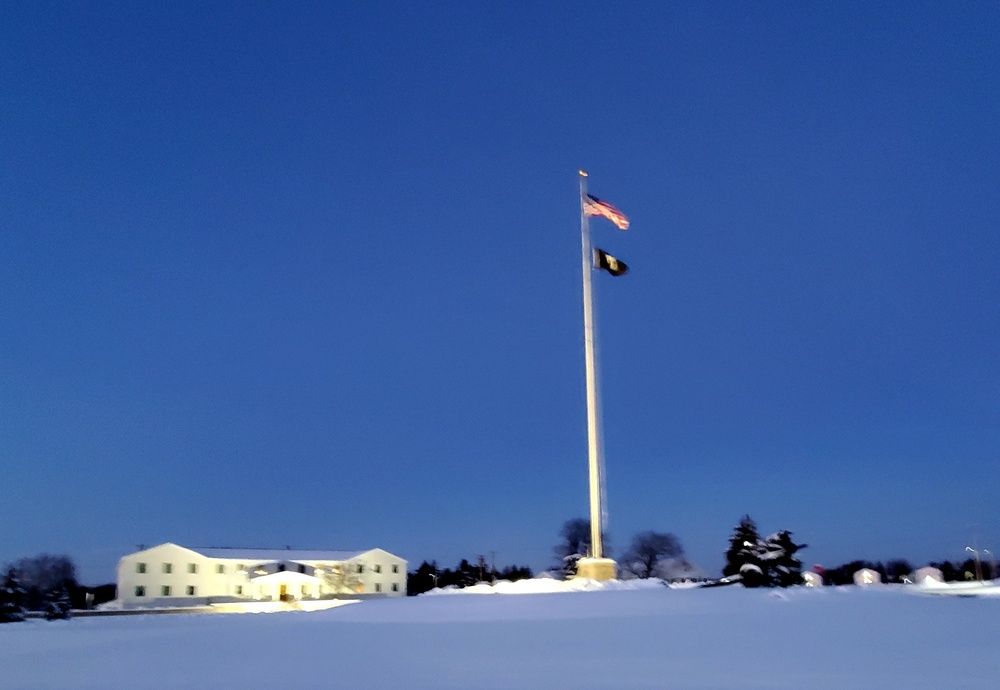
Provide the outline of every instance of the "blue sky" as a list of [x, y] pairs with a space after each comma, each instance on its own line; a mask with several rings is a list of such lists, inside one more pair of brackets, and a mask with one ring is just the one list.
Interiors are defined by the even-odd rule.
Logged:
[[803, 560], [832, 566], [853, 558], [958, 559], [968, 543], [1000, 549], [1000, 238], [1000, 79], [1000, 10], [995, 3], [513, 3], [497, 6], [480, 3], [2, 3], [0, 7], [0, 562], [45, 551], [74, 555], [87, 582], [110, 580], [117, 559], [140, 543], [353, 549], [378, 545], [417, 563], [495, 553], [497, 562], [548, 567], [562, 522], [588, 513], [577, 168], [589, 170], [591, 192], [618, 205], [633, 221], [627, 234], [595, 220], [594, 242], [630, 265], [626, 278], [596, 275], [611, 543], [620, 552], [637, 530], [672, 531], [696, 563], [718, 571], [732, 526], [748, 512], [765, 532], [788, 528], [809, 546]]

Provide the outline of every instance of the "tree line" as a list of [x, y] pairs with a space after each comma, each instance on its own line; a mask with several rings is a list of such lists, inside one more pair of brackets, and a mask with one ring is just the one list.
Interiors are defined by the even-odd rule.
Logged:
[[533, 578], [531, 567], [512, 565], [497, 569], [494, 564], [488, 564], [483, 556], [478, 556], [474, 563], [465, 558], [453, 569], [449, 568], [440, 569], [436, 561], [423, 561], [417, 569], [407, 573], [407, 595], [414, 596], [436, 588], [455, 587], [462, 588], [481, 583], [494, 583], [498, 581], [514, 581]]
[[[729, 542], [723, 576], [732, 581], [740, 581], [747, 587], [770, 586], [783, 587], [802, 583], [802, 564], [794, 555], [807, 545], [794, 543], [788, 530], [783, 530], [762, 538], [759, 534], [755, 522], [745, 514], [735, 528]], [[869, 569], [878, 573], [883, 583], [905, 583], [917, 569], [906, 559], [890, 559], [883, 562], [857, 559], [832, 568], [815, 567], [816, 573], [820, 575], [825, 585], [854, 585], [854, 576], [859, 570]], [[959, 564], [948, 561], [930, 562], [930, 566], [939, 570], [945, 582], [977, 580], [990, 580], [1000, 577], [1000, 570], [995, 561], [970, 558]]]
[[0, 623], [22, 621], [28, 616], [40, 614], [50, 620], [69, 618], [73, 609], [82, 609], [115, 599], [115, 585], [111, 584], [94, 587], [86, 587], [79, 584], [74, 563], [68, 556], [43, 554], [34, 557], [23, 558], [2, 568], [2, 580], [0, 584]]
[[[531, 567], [512, 565], [497, 569], [491, 564], [487, 564], [483, 555], [472, 561], [463, 558], [454, 569], [441, 569], [435, 561], [423, 561], [417, 569], [408, 573], [407, 588], [408, 595], [416, 595], [441, 587], [466, 587], [481, 583], [493, 583], [497, 581], [515, 581], [534, 577]], [[620, 559], [620, 567], [639, 578], [658, 577], [667, 574], [663, 567], [673, 559], [682, 559], [684, 551], [677, 537], [669, 533], [646, 531], [634, 536], [629, 548]], [[575, 518], [565, 522], [559, 533], [559, 540], [554, 549], [556, 561], [550, 572], [555, 576], [570, 578], [576, 574], [578, 561], [590, 554], [591, 529], [589, 520]], [[606, 533], [602, 538], [605, 553], [612, 553]]]
[[[783, 529], [763, 536], [752, 518], [744, 514], [729, 539], [722, 579], [705, 583], [709, 585], [741, 584], [746, 587], [788, 587], [803, 584], [803, 568], [797, 554], [809, 545], [794, 541], [791, 531]], [[648, 530], [635, 534], [626, 550], [616, 559], [622, 571], [634, 577], [670, 579], [677, 575], [687, 578], [691, 571], [679, 539], [671, 533]], [[492, 583], [498, 580], [514, 580], [532, 577], [531, 568], [512, 566], [499, 571], [485, 566], [482, 556], [476, 563], [463, 559], [455, 569], [440, 569], [435, 561], [424, 561], [416, 571], [408, 573], [408, 594], [417, 595], [438, 587], [465, 587], [482, 582]], [[563, 523], [554, 551], [556, 560], [550, 574], [569, 579], [576, 574], [579, 560], [590, 555], [591, 527], [589, 520], [574, 518]], [[854, 560], [834, 568], [815, 567], [826, 585], [853, 585], [855, 572], [867, 568], [879, 573], [882, 582], [895, 583], [905, 582], [915, 569], [906, 559], [891, 559], [884, 562]], [[931, 562], [931, 566], [939, 569], [945, 582], [1000, 578], [1000, 568], [994, 560], [968, 559], [961, 563]], [[613, 553], [608, 535], [602, 532], [605, 555]]]
[[[879, 573], [882, 582], [891, 583], [902, 583], [908, 580], [910, 575], [917, 569], [906, 559], [891, 559], [884, 562], [858, 559], [833, 568], [817, 568], [817, 572], [823, 577], [825, 585], [840, 585], [853, 584], [853, 574], [862, 569], [869, 569]], [[977, 566], [976, 559], [970, 558], [964, 561], [954, 563], [948, 560], [930, 562], [929, 566], [940, 571], [944, 582], [955, 582], [977, 580], [991, 580], [1000, 578], [1000, 569], [994, 561], [980, 561]]]

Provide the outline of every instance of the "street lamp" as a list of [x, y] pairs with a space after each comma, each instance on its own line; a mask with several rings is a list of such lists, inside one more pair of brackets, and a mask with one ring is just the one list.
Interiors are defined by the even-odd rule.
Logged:
[[976, 580], [982, 582], [982, 571], [980, 559], [980, 552], [977, 550], [967, 545], [966, 550], [974, 554], [976, 567]]

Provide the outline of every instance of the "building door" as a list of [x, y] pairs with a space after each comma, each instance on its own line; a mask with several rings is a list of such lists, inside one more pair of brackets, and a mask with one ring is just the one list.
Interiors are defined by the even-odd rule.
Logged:
[[287, 591], [287, 584], [281, 584], [279, 590], [279, 597], [280, 601], [288, 601], [289, 597]]

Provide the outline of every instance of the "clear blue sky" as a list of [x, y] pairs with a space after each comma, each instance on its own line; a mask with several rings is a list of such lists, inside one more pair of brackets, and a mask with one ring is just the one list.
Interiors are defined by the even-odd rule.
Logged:
[[588, 513], [577, 168], [589, 169], [591, 192], [618, 205], [633, 221], [627, 234], [595, 220], [595, 242], [631, 265], [628, 277], [596, 277], [611, 537], [619, 552], [639, 530], [673, 531], [694, 561], [716, 572], [734, 523], [748, 512], [764, 532], [785, 528], [810, 545], [803, 560], [832, 566], [853, 558], [958, 559], [967, 543], [1000, 550], [1000, 6], [993, 2], [933, 3], [505, 3], [86, 3], [1, 1], [0, 21], [0, 562], [45, 551], [72, 554], [86, 582], [111, 580], [117, 559], [140, 543], [327, 548], [383, 547], [410, 560], [437, 559], [443, 565], [495, 550], [497, 562], [547, 567], [563, 521]]

